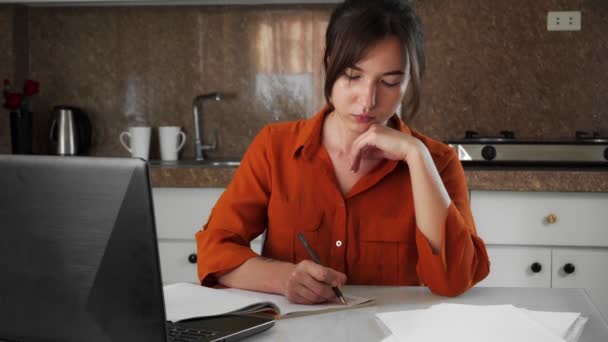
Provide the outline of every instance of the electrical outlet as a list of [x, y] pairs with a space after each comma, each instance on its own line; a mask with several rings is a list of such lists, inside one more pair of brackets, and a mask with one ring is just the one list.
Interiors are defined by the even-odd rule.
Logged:
[[547, 18], [547, 27], [548, 31], [581, 31], [581, 11], [549, 11]]

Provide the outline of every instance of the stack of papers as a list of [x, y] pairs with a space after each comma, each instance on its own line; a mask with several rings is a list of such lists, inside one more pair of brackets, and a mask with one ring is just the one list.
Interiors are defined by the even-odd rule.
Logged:
[[430, 341], [455, 341], [477, 342], [498, 341], [541, 342], [575, 342], [579, 339], [584, 325], [588, 320], [579, 313], [567, 312], [554, 312], [534, 311], [515, 307], [511, 305], [491, 305], [487, 306], [452, 304], [445, 303], [432, 306], [427, 309], [380, 313], [376, 314], [377, 318], [393, 333], [381, 342]]

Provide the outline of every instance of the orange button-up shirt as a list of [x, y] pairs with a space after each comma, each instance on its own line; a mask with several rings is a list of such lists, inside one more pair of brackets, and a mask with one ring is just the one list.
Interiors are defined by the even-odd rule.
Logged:
[[369, 173], [361, 177], [345, 196], [341, 193], [330, 158], [322, 143], [322, 125], [330, 109], [326, 107], [311, 119], [267, 125], [252, 142], [231, 182], [214, 207], [204, 228], [196, 234], [198, 257], [198, 275], [202, 285], [215, 286], [219, 277], [258, 255], [250, 248], [250, 241], [266, 231], [262, 255], [269, 258], [295, 263], [311, 258], [296, 236], [301, 231], [324, 265], [347, 274], [347, 284], [386, 285], [427, 285], [434, 293], [450, 296], [461, 294], [489, 273], [489, 261], [483, 241], [477, 236], [469, 204], [468, 191], [463, 169], [455, 151], [450, 147], [410, 129], [396, 116], [392, 117], [401, 132], [412, 135], [422, 141], [429, 151], [452, 201], [444, 224], [445, 238], [441, 251], [434, 255], [428, 241], [416, 225], [411, 179], [407, 163], [400, 161], [385, 160]]

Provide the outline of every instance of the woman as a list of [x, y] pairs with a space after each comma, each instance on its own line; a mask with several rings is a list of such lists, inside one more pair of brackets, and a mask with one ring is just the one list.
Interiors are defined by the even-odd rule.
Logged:
[[[477, 237], [468, 201], [468, 192], [462, 167], [454, 150], [407, 127], [396, 114], [407, 93], [407, 108], [414, 114], [419, 104], [421, 76], [424, 68], [423, 36], [418, 18], [405, 0], [360, 0], [341, 3], [332, 14], [327, 30], [324, 63], [326, 75], [325, 90], [327, 106], [309, 120], [269, 125], [254, 139], [232, 181], [214, 208], [204, 229], [196, 234], [199, 258], [198, 270], [201, 283], [207, 286], [220, 285], [285, 295], [291, 302], [309, 304], [336, 299], [331, 286], [341, 287], [345, 284], [389, 285], [426, 285], [436, 294], [451, 296], [461, 294], [489, 274], [489, 262], [483, 241]], [[312, 262], [306, 250], [295, 236], [301, 232], [320, 258], [322, 266]], [[249, 248], [249, 242], [265, 230], [266, 237], [261, 257]]]

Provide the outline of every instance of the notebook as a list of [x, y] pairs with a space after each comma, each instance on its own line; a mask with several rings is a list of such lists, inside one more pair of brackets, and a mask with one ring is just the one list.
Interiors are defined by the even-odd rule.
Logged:
[[[142, 159], [0, 155], [0, 304], [0, 340], [29, 342], [58, 341], [114, 342], [125, 341], [165, 342], [181, 336], [198, 341], [234, 341], [270, 328], [275, 321], [266, 317], [239, 315], [217, 317], [168, 326], [166, 322], [152, 199], [147, 165]], [[214, 305], [216, 299], [202, 305]]]
[[323, 313], [349, 309], [372, 305], [376, 302], [372, 299], [344, 294], [348, 305], [341, 304], [337, 301], [323, 304], [305, 305], [290, 303], [284, 296], [230, 288], [222, 289], [216, 289], [189, 283], [177, 283], [164, 286], [165, 306], [168, 320], [174, 322], [200, 317], [210, 317], [230, 313], [259, 313], [270, 314], [276, 319]]

